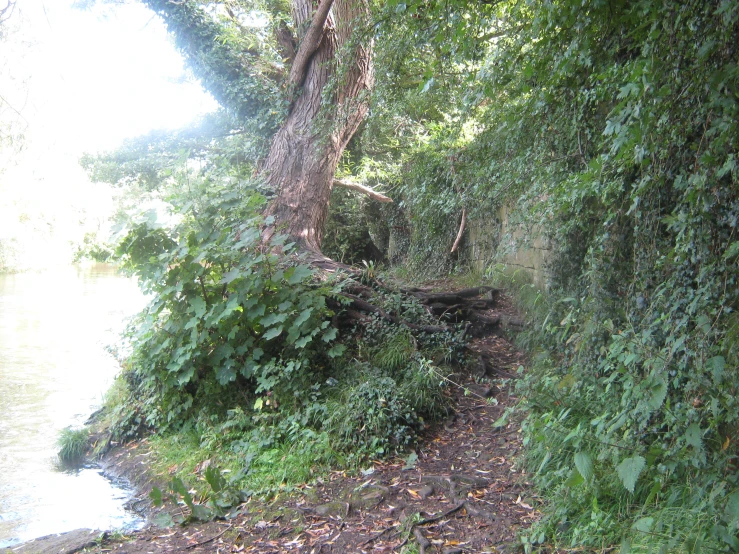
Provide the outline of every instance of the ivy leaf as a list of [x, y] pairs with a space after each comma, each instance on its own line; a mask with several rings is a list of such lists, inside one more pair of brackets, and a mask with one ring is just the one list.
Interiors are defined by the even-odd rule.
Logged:
[[266, 340], [270, 340], [278, 336], [282, 333], [283, 329], [283, 325], [281, 325], [277, 327], [273, 327], [267, 330], [263, 335], [263, 339]]
[[586, 452], [579, 452], [575, 454], [574, 460], [575, 464], [578, 471], [585, 481], [589, 481], [593, 475], [593, 462], [591, 456]]
[[627, 458], [626, 458], [616, 467], [617, 473], [623, 485], [629, 492], [633, 493], [636, 482], [638, 478], [645, 466], [646, 462], [645, 458], [639, 455]]

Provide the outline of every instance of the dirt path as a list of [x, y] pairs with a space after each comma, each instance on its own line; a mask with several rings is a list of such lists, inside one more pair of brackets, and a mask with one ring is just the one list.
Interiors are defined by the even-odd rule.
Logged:
[[[493, 336], [477, 340], [473, 347], [480, 353], [491, 383], [477, 383], [471, 378], [462, 384], [468, 391], [455, 387], [455, 415], [428, 433], [416, 449], [416, 458], [375, 464], [360, 476], [349, 476], [340, 472], [332, 473], [326, 481], [302, 488], [302, 493], [268, 504], [251, 499], [234, 519], [167, 529], [150, 527], [123, 539], [107, 539], [83, 551], [91, 553], [113, 552], [130, 554], [170, 552], [323, 553], [400, 552], [406, 545], [421, 553], [466, 553], [515, 551], [517, 532], [537, 518], [538, 514], [527, 494], [525, 476], [513, 462], [521, 447], [517, 424], [512, 423], [496, 428], [492, 425], [516, 399], [512, 397], [513, 379], [498, 379], [514, 375], [522, 356], [503, 338]], [[146, 462], [146, 454], [133, 449], [119, 453], [121, 468], [131, 476]]]

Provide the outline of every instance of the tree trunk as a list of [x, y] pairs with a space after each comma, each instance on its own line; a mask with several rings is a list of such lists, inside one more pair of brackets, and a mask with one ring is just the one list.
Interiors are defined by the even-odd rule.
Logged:
[[[369, 13], [366, 0], [335, 0], [324, 22], [314, 17], [326, 4], [317, 6], [310, 0], [292, 0], [295, 29], [308, 28], [296, 56], [290, 77], [297, 76], [291, 86], [298, 88], [286, 120], [273, 139], [269, 153], [261, 169], [267, 183], [277, 192], [266, 213], [275, 217], [274, 226], [266, 232], [268, 237], [276, 231], [288, 234], [301, 248], [320, 252], [323, 227], [328, 213], [329, 200], [337, 166], [344, 150], [368, 112], [369, 92], [373, 87], [372, 46], [370, 38], [364, 40], [356, 36], [365, 28]], [[307, 51], [305, 58], [301, 60], [301, 51]], [[316, 40], [314, 45], [305, 45], [310, 40]]]

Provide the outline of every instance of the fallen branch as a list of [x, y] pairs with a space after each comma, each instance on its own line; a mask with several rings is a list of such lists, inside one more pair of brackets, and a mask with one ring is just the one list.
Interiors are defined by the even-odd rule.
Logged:
[[335, 179], [333, 185], [360, 192], [382, 203], [393, 203], [392, 199], [380, 193], [369, 187], [354, 182]]

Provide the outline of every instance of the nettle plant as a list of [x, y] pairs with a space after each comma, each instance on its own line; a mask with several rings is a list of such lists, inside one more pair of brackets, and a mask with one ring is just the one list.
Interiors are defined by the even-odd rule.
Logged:
[[168, 230], [148, 220], [134, 224], [116, 251], [126, 269], [139, 278], [142, 287], [153, 299], [127, 333], [133, 349], [127, 364], [127, 377], [134, 401], [122, 416], [119, 428], [128, 432], [141, 428], [166, 429], [187, 423], [202, 410], [223, 414], [235, 405], [258, 405], [272, 408], [301, 402], [301, 393], [320, 379], [325, 360], [342, 353], [343, 345], [333, 344], [339, 332], [329, 324], [331, 313], [325, 299], [332, 291], [331, 286], [314, 283], [312, 270], [291, 254], [293, 246], [276, 234], [268, 244], [263, 244], [260, 229], [265, 222], [257, 213], [264, 200], [255, 194], [246, 201], [234, 192], [225, 192], [196, 207], [186, 204], [181, 222]]

